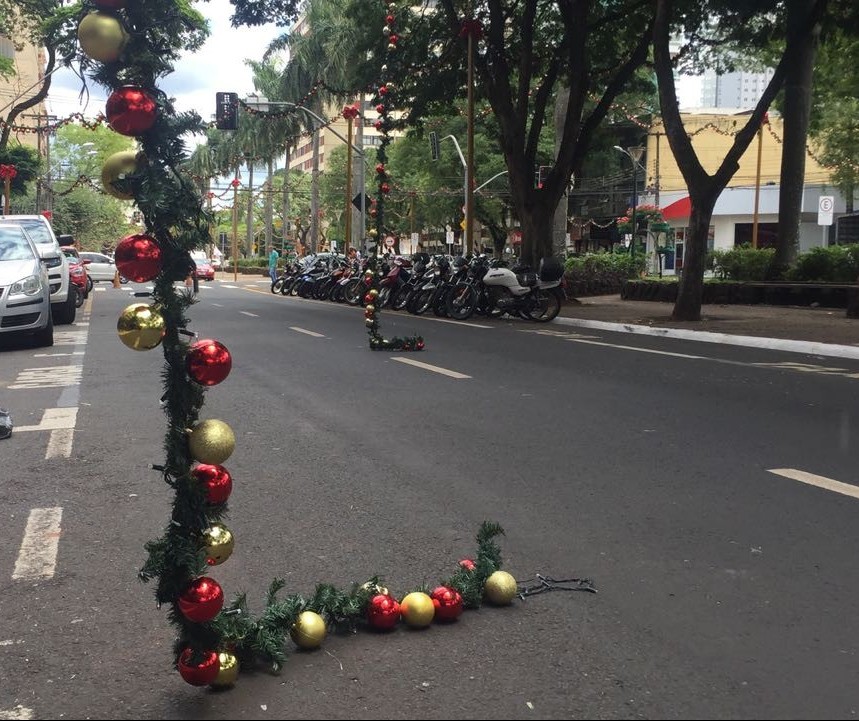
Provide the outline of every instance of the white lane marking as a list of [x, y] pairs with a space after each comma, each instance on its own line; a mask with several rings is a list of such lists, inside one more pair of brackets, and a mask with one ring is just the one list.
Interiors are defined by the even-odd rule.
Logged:
[[236, 289], [241, 287], [239, 286], [226, 284], [221, 287], [226, 288], [234, 288]]
[[7, 387], [11, 389], [57, 388], [80, 384], [82, 373], [82, 365], [71, 365], [69, 366], [57, 366], [26, 369], [20, 372], [15, 383]]
[[260, 317], [256, 314], [245, 311], [238, 311], [242, 314], [252, 317]]
[[32, 580], [52, 578], [55, 571], [59, 540], [61, 532], [62, 507], [52, 507], [50, 508], [33, 508], [29, 515], [23, 540], [17, 557], [14, 571], [12, 576], [13, 580]]
[[597, 341], [587, 340], [579, 338], [565, 338], [565, 340], [572, 342], [603, 346], [615, 348], [655, 354], [691, 359], [714, 360], [720, 359], [713, 359], [701, 356], [663, 351], [653, 349], [623, 345]]
[[31, 431], [39, 431], [63, 429], [73, 429], [76, 423], [77, 407], [62, 407], [60, 408], [51, 408], [45, 409], [42, 419], [38, 425], [24, 426], [16, 427], [14, 430], [18, 432]]
[[87, 341], [87, 330], [81, 331], [55, 331], [54, 336], [54, 346], [65, 345], [85, 345]]
[[797, 469], [783, 468], [785, 469], [768, 469], [768, 472], [811, 485], [859, 499], [859, 487]]
[[490, 329], [493, 327], [464, 321], [460, 321], [449, 319], [420, 315], [421, 316], [414, 316], [423, 320], [453, 324], [464, 325], [473, 328]]
[[855, 379], [859, 379], [859, 373], [852, 373], [848, 369], [793, 362], [783, 362], [779, 363], [756, 363], [750, 364], [756, 366], [813, 373], [846, 377]]
[[96, 286], [92, 289], [96, 292], [106, 292], [106, 288]]
[[72, 428], [52, 430], [50, 436], [45, 456], [46, 460], [57, 458], [70, 458], [72, 450], [74, 429]]
[[34, 718], [34, 710], [18, 704], [14, 709], [6, 710], [0, 710], [0, 719], [15, 720], [25, 720]]
[[34, 354], [34, 357], [68, 357], [81, 356], [85, 355], [85, 351], [74, 351], [70, 353], [38, 353]]
[[398, 362], [414, 366], [426, 370], [438, 373], [456, 379], [469, 379], [471, 376], [447, 369], [407, 358], [397, 356], [392, 358], [392, 360]]
[[322, 334], [308, 330], [297, 327], [289, 327], [290, 329], [300, 333], [306, 334], [313, 337], [320, 338], [324, 338], [326, 337]]
[[601, 336], [598, 336], [554, 330], [523, 330], [519, 332], [525, 332], [562, 338], [567, 339], [597, 339]]
[[221, 304], [212, 302], [211, 305], [215, 307], [223, 307], [223, 305]]

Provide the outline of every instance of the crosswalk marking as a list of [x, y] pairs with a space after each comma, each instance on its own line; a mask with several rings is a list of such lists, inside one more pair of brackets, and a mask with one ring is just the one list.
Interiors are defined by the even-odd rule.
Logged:
[[77, 331], [54, 331], [54, 346], [77, 345], [85, 345], [87, 341], [87, 330]]
[[59, 540], [61, 532], [62, 507], [52, 507], [50, 508], [35, 508], [31, 510], [12, 576], [13, 580], [22, 580], [29, 581], [52, 578], [55, 572]]
[[25, 720], [34, 718], [34, 710], [29, 708], [19, 705], [12, 709], [6, 710], [0, 709], [0, 719], [11, 720]]
[[324, 338], [324, 335], [313, 331], [308, 330], [298, 327], [290, 327], [291, 330], [308, 335], [313, 337], [320, 338]]
[[60, 429], [73, 429], [76, 423], [77, 407], [64, 407], [60, 408], [51, 408], [45, 409], [39, 425], [21, 426], [15, 428], [16, 432], [55, 430]]
[[14, 384], [8, 387], [11, 389], [55, 388], [79, 385], [82, 377], [82, 365], [68, 365], [66, 366], [54, 366], [26, 369], [20, 372]]

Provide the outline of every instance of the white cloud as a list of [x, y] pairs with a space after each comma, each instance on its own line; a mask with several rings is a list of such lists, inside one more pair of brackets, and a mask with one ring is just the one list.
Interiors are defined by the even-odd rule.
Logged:
[[[228, 0], [210, 0], [210, 2], [196, 3], [196, 8], [207, 17], [210, 23], [211, 34], [202, 48], [195, 53], [184, 54], [176, 64], [174, 72], [158, 81], [159, 88], [175, 99], [177, 111], [195, 110], [205, 120], [211, 119], [215, 110], [215, 93], [219, 91], [237, 92], [241, 97], [253, 91], [252, 74], [244, 59], [260, 60], [269, 43], [287, 30], [272, 25], [250, 28], [232, 28], [229, 21], [233, 9]], [[91, 118], [103, 111], [108, 92], [106, 88], [93, 84], [88, 78], [89, 102], [78, 97], [83, 82], [71, 71], [64, 69], [55, 73], [48, 99], [48, 111], [61, 119], [79, 111]]]

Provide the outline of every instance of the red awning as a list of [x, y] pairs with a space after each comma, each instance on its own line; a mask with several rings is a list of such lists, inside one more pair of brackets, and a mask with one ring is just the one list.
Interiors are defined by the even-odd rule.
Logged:
[[663, 218], [667, 221], [690, 217], [691, 211], [691, 201], [688, 196], [674, 202], [662, 209]]

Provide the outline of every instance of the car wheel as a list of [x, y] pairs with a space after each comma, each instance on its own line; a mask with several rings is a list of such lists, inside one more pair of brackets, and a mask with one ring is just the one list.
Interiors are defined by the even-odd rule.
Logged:
[[85, 291], [81, 288], [75, 285], [75, 304], [76, 308], [80, 308], [83, 304], [85, 300]]
[[88, 276], [87, 278], [86, 289], [87, 294], [89, 294], [93, 289], [94, 284], [92, 278]]
[[48, 321], [45, 328], [33, 334], [34, 343], [36, 347], [51, 347], [54, 343], [54, 328], [53, 324], [52, 313], [48, 312]]
[[55, 323], [61, 325], [70, 324], [74, 322], [76, 315], [76, 293], [73, 285], [71, 286], [67, 294], [67, 298], [65, 302], [51, 306], [51, 310], [55, 320]]

